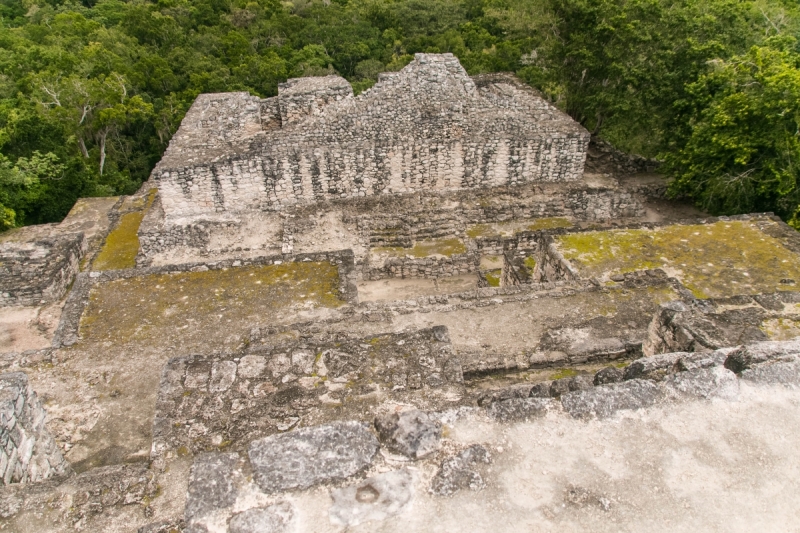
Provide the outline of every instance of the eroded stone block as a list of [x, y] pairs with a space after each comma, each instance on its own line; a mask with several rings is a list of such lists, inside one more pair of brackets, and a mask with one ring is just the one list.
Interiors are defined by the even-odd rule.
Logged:
[[378, 447], [378, 442], [374, 435], [361, 423], [348, 421], [301, 429], [251, 442], [248, 451], [256, 482], [266, 493], [294, 489], [304, 489], [320, 483], [344, 479], [362, 472], [370, 465]]

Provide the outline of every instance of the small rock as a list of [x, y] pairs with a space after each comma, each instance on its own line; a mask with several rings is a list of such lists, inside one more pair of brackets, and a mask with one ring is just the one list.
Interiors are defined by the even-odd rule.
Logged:
[[530, 390], [529, 397], [542, 398], [551, 398], [550, 389], [552, 382], [550, 381], [546, 381], [535, 384]]
[[594, 384], [592, 378], [586, 375], [579, 375], [569, 379], [568, 384], [569, 391], [585, 390], [593, 388]]
[[549, 389], [549, 393], [550, 397], [557, 398], [566, 393], [569, 392], [569, 383], [572, 378], [562, 378], [552, 382]]
[[676, 362], [682, 357], [690, 355], [689, 352], [676, 352], [674, 353], [660, 354], [635, 360], [628, 366], [624, 369], [624, 380], [641, 379], [646, 379], [658, 381], [663, 380], [666, 375], [673, 372]]
[[208, 387], [209, 392], [222, 392], [228, 389], [232, 385], [235, 380], [237, 368], [236, 363], [232, 361], [215, 361], [212, 366], [211, 376]]
[[261, 376], [266, 366], [266, 357], [255, 355], [247, 355], [242, 357], [238, 365], [238, 374], [243, 378], [257, 378]]
[[414, 409], [375, 418], [375, 425], [381, 441], [390, 449], [412, 458], [418, 459], [434, 451], [439, 448], [442, 429], [440, 423], [430, 418], [426, 413], [415, 409]]
[[492, 461], [490, 454], [482, 445], [474, 444], [457, 455], [446, 459], [442, 463], [440, 469], [433, 479], [430, 489], [432, 493], [442, 496], [449, 496], [460, 490], [468, 488], [473, 491], [483, 490], [485, 483], [479, 472], [475, 471], [475, 467], [481, 463], [488, 464]]
[[380, 521], [404, 511], [411, 500], [413, 477], [407, 469], [403, 469], [382, 474], [369, 478], [358, 484], [333, 491], [331, 495], [334, 503], [329, 512], [331, 522], [337, 525], [346, 526], [355, 526], [367, 521]]
[[613, 384], [599, 386], [589, 390], [570, 392], [561, 397], [562, 404], [567, 412], [575, 418], [588, 418], [592, 417], [605, 418], [610, 416], [620, 410], [629, 409], [636, 409], [653, 405], [664, 395], [661, 389], [657, 384], [650, 381], [636, 379]]
[[345, 479], [361, 472], [369, 466], [379, 446], [376, 438], [363, 424], [353, 421], [344, 421], [320, 426], [299, 429], [286, 433], [271, 436], [254, 441], [249, 445], [248, 453], [254, 472], [254, 477], [259, 486], [266, 492], [273, 492], [291, 489], [304, 489], [323, 482]]
[[714, 366], [709, 368], [701, 368], [677, 373], [668, 377], [665, 383], [667, 390], [678, 396], [707, 399], [720, 398], [731, 400], [737, 399], [739, 394], [739, 384], [736, 375], [731, 371], [720, 366]]
[[240, 513], [234, 515], [231, 519], [229, 525], [229, 533], [282, 533], [289, 530], [289, 525], [294, 515], [292, 506], [287, 502], [280, 502], [264, 508], [252, 508]]
[[448, 343], [451, 342], [448, 329], [446, 326], [436, 326], [432, 328], [433, 335], [436, 341]]
[[595, 375], [593, 381], [593, 385], [602, 385], [612, 383], [617, 383], [623, 381], [623, 371], [618, 368], [611, 366], [599, 370]]
[[543, 416], [550, 410], [554, 409], [556, 401], [549, 398], [512, 398], [506, 400], [498, 401], [491, 404], [487, 407], [487, 415], [492, 418], [501, 422], [529, 420]]

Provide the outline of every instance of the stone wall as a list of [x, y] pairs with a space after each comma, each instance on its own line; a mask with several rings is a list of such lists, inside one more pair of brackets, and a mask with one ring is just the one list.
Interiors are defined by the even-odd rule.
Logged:
[[0, 374], [0, 479], [4, 485], [11, 483], [32, 483], [68, 473], [70, 468], [45, 425], [46, 414], [35, 393], [28, 383], [26, 374], [19, 372]]
[[436, 278], [454, 276], [478, 271], [479, 256], [472, 252], [450, 256], [434, 256], [419, 258], [407, 256], [401, 257], [393, 257], [375, 265], [365, 265], [363, 272], [363, 280], [375, 280], [389, 278]]
[[243, 353], [214, 356], [192, 355], [170, 359], [164, 368], [160, 384], [153, 429], [152, 459], [159, 460], [166, 456], [222, 448], [238, 452], [253, 439], [303, 426], [326, 417], [341, 418], [354, 409], [361, 414], [372, 397], [390, 395], [398, 400], [416, 392], [444, 389], [450, 386], [460, 387], [463, 380], [460, 360], [452, 351], [446, 327], [436, 327], [397, 334], [376, 335], [365, 338], [352, 338], [342, 335], [307, 335], [295, 342], [266, 346], [252, 345]]
[[297, 203], [312, 203], [334, 198], [349, 198], [420, 191], [487, 187], [535, 182], [566, 182], [580, 179], [590, 136], [587, 131], [510, 74], [470, 78], [453, 55], [417, 54], [416, 59], [400, 72], [384, 74], [373, 88], [354, 98], [345, 81], [334, 76], [290, 81], [279, 88], [278, 107], [282, 128], [275, 129], [275, 104], [241, 93], [200, 95], [151, 176], [159, 188], [167, 219], [174, 221], [190, 217], [209, 218], [221, 213], [255, 210], [275, 210]]
[[60, 299], [79, 270], [79, 262], [86, 250], [86, 241], [82, 233], [72, 233], [59, 235], [27, 242], [5, 242], [0, 245], [0, 306], [36, 306]]

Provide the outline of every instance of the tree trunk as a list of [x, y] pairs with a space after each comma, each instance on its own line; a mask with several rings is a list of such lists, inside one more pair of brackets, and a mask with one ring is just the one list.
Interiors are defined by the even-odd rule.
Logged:
[[84, 158], [88, 158], [89, 156], [84, 140], [80, 137], [78, 139], [79, 146], [82, 154]]
[[105, 147], [108, 131], [104, 131], [100, 133], [100, 143], [99, 141], [100, 149], [100, 164], [99, 171], [101, 177], [103, 174], [104, 167], [106, 156], [106, 152]]

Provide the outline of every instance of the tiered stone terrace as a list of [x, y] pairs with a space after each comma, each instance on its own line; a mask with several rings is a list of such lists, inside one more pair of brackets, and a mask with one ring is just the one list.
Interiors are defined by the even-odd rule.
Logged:
[[[56, 253], [59, 268], [3, 259], [10, 275], [2, 290], [55, 285], [54, 303], [20, 299], [0, 309], [0, 380], [31, 387], [8, 394], [0, 464], [9, 475], [0, 491], [0, 531], [198, 532], [628, 530], [788, 530], [796, 524], [796, 435], [800, 433], [800, 304], [800, 235], [769, 213], [715, 218], [661, 198], [663, 179], [646, 172], [650, 163], [589, 141], [588, 133], [511, 75], [468, 76], [451, 55], [421, 55], [401, 72], [385, 74], [374, 88], [355, 98], [347, 81], [335, 76], [289, 80], [271, 100], [238, 93], [199, 96], [148, 183], [134, 196], [82, 201], [62, 224], [11, 232], [0, 243], [3, 258], [43, 243], [81, 242], [75, 252]], [[13, 468], [2, 461], [15, 452]]]

